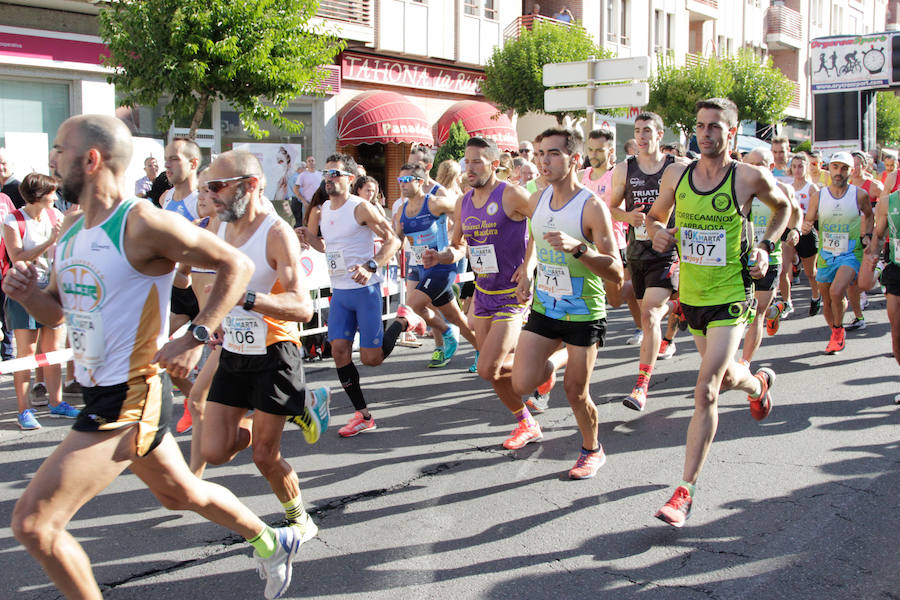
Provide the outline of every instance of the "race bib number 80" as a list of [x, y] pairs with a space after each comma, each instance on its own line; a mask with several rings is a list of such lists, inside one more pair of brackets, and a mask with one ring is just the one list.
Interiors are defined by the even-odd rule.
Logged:
[[66, 320], [68, 337], [73, 350], [74, 361], [80, 366], [89, 369], [96, 369], [104, 363], [104, 344], [103, 322], [99, 312], [66, 311]]
[[687, 263], [702, 266], [726, 266], [726, 230], [702, 230], [681, 227], [680, 232], [680, 238], [681, 260]]

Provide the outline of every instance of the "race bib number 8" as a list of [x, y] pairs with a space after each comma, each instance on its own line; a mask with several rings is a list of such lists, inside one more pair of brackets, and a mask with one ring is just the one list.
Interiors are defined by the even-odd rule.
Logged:
[[823, 242], [823, 250], [833, 254], [842, 254], [849, 251], [849, 233], [828, 232], [824, 232], [822, 238]]
[[262, 355], [266, 353], [266, 325], [262, 318], [245, 311], [240, 311], [245, 314], [227, 314], [223, 322], [223, 327], [225, 338], [223, 344], [224, 349], [237, 354], [252, 355]]
[[470, 246], [469, 250], [471, 259], [472, 268], [475, 273], [484, 275], [498, 273], [499, 271], [496, 254], [493, 244], [485, 244], [478, 246]]
[[96, 369], [104, 363], [104, 345], [103, 322], [99, 312], [66, 311], [66, 320], [68, 336], [73, 351], [74, 360], [79, 366], [89, 369]]
[[537, 283], [537, 289], [554, 297], [559, 298], [566, 296], [571, 296], [573, 292], [572, 282], [568, 267], [564, 265], [551, 265], [539, 262], [538, 264]]
[[726, 266], [726, 230], [701, 230], [681, 227], [680, 232], [680, 238], [681, 260], [687, 263], [702, 266]]
[[326, 253], [326, 258], [329, 276], [343, 275], [347, 273], [347, 269], [342, 252], [340, 251], [331, 251]]

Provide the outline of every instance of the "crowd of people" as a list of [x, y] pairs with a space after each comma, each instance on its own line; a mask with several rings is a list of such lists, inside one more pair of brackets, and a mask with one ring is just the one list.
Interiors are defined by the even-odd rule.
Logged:
[[[165, 147], [163, 174], [152, 157], [145, 161], [146, 176], [132, 185], [123, 180], [131, 155], [131, 136], [114, 117], [78, 116], [63, 123], [49, 157], [53, 177], [31, 174], [19, 184], [23, 206], [10, 208], [1, 229], [10, 261], [3, 281], [8, 319], [20, 356], [62, 347], [67, 331], [75, 362], [67, 370], [80, 384], [82, 411], [64, 401], [61, 367], [43, 369], [51, 414], [74, 419], [73, 429], [32, 479], [14, 508], [12, 531], [65, 595], [99, 599], [89, 559], [65, 526], [77, 510], [130, 466], [166, 508], [193, 511], [240, 534], [252, 546], [268, 599], [285, 593], [300, 546], [318, 530], [304, 507], [298, 476], [280, 450], [286, 422], [298, 427], [312, 445], [331, 427], [330, 390], [306, 384], [299, 324], [310, 321], [315, 311], [299, 265], [304, 247], [324, 254], [331, 286], [326, 335], [338, 378], [354, 409], [336, 433], [346, 439], [378, 428], [354, 359], [373, 367], [389, 359], [398, 344], [419, 344], [430, 329], [435, 346], [428, 368], [447, 367], [464, 339], [477, 351], [472, 370], [488, 383], [510, 414], [511, 433], [498, 443], [512, 451], [543, 439], [540, 419], [559, 376], [581, 438], [568, 478], [592, 479], [606, 461], [590, 386], [599, 348], [606, 343], [608, 310], [626, 306], [636, 329], [627, 342], [640, 346], [636, 382], [621, 404], [644, 412], [657, 360], [673, 356], [677, 332], [688, 330], [701, 357], [681, 476], [655, 516], [675, 528], [685, 525], [718, 423], [718, 395], [729, 389], [743, 392], [752, 419], [764, 420], [774, 407], [775, 369], [751, 367], [756, 350], [795, 309], [790, 286], [804, 271], [813, 290], [808, 315], [823, 313], [828, 330], [827, 355], [844, 350], [847, 330], [865, 328], [865, 295], [880, 283], [886, 296], [894, 355], [900, 364], [900, 198], [896, 160], [885, 154], [886, 177], [873, 176], [866, 153], [837, 152], [829, 157], [795, 152], [780, 138], [741, 157], [733, 149], [739, 112], [730, 100], [712, 98], [696, 103], [698, 153], [690, 158], [680, 144], [663, 144], [664, 122], [653, 112], [638, 113], [627, 157], [617, 162], [615, 133], [602, 127], [584, 136], [572, 128], [553, 127], [506, 155], [489, 138], [469, 138], [462, 159], [434, 166], [432, 150], [416, 147], [396, 174], [402, 196], [388, 206], [377, 182], [349, 154], [330, 154], [319, 171], [314, 156], [290, 177], [292, 225], [281, 219], [263, 193], [267, 177], [250, 152], [226, 151], [202, 169], [200, 150], [191, 139], [176, 138]], [[286, 527], [268, 527], [225, 488], [202, 480], [206, 465], [228, 463], [245, 448], [285, 510]], [[175, 431], [192, 435], [189, 462], [185, 462], [170, 430], [171, 407], [160, 379], [161, 368], [186, 398]], [[404, 266], [405, 303], [384, 322], [383, 269], [394, 260]], [[20, 427], [39, 428], [28, 391], [30, 372], [15, 375]], [[161, 175], [167, 179], [157, 207], [148, 202]], [[460, 286], [457, 279], [471, 268], [474, 282]], [[855, 320], [844, 326], [848, 306]]]

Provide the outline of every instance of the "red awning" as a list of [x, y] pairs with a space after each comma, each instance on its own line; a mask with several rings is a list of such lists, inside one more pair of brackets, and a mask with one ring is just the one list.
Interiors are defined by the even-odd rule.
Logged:
[[508, 117], [492, 105], [486, 102], [466, 100], [458, 102], [447, 109], [435, 126], [435, 139], [438, 145], [443, 144], [449, 136], [449, 129], [452, 123], [460, 121], [470, 136], [480, 136], [494, 140], [500, 149], [506, 151], [516, 151], [518, 147], [518, 136]]
[[338, 143], [344, 145], [353, 145], [383, 143], [410, 143], [429, 146], [433, 146], [434, 142], [430, 128], [422, 110], [401, 94], [389, 91], [373, 91], [358, 94], [339, 110], [337, 115], [338, 125]]

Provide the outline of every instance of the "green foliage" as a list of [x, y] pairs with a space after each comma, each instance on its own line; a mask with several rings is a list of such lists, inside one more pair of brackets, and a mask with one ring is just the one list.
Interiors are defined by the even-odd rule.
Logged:
[[812, 152], [812, 144], [810, 140], [805, 140], [800, 143], [794, 148], [793, 152], [797, 153], [802, 152], [808, 152], [806, 153]]
[[436, 178], [439, 165], [446, 160], [459, 160], [464, 157], [466, 144], [470, 137], [460, 120], [450, 125], [447, 139], [436, 152], [433, 164], [430, 174], [432, 178]]
[[892, 91], [883, 91], [877, 93], [876, 100], [876, 140], [879, 145], [883, 147], [897, 147], [900, 143], [900, 99]]
[[671, 56], [660, 60], [657, 71], [650, 84], [650, 100], [647, 109], [661, 114], [666, 124], [684, 133], [689, 133], [693, 130], [695, 119], [694, 105], [697, 100], [713, 97], [728, 97], [738, 106], [740, 120], [755, 120], [765, 124], [780, 121], [793, 95], [793, 84], [779, 69], [775, 68], [770, 58], [763, 63], [759, 62], [750, 50], [740, 50], [736, 56], [721, 59], [714, 57], [681, 67], [673, 66]]
[[116, 71], [107, 79], [122, 93], [122, 105], [158, 105], [162, 96], [169, 99], [158, 125], [164, 131], [177, 119], [191, 119], [191, 136], [195, 134], [210, 99], [226, 100], [237, 109], [244, 129], [257, 138], [267, 135], [258, 125], [257, 121], [268, 121], [289, 131], [300, 132], [303, 124], [284, 118], [281, 114], [291, 100], [300, 95], [314, 95], [316, 86], [327, 74], [318, 67], [332, 62], [334, 56], [344, 48], [343, 42], [311, 26], [309, 22], [318, 9], [318, 0], [124, 0], [107, 4], [100, 12], [100, 34], [112, 54], [104, 63]]
[[[592, 56], [598, 59], [615, 57], [613, 53], [596, 45], [586, 30], [579, 26], [567, 26], [537, 21], [531, 30], [522, 30], [519, 39], [505, 43], [503, 47], [497, 47], [485, 67], [485, 79], [481, 92], [502, 111], [512, 109], [521, 115], [531, 111], [543, 112], [544, 103], [543, 66], [549, 63], [568, 62], [586, 60]], [[563, 113], [552, 113], [560, 122], [566, 114], [572, 116], [583, 115], [585, 111]]]

